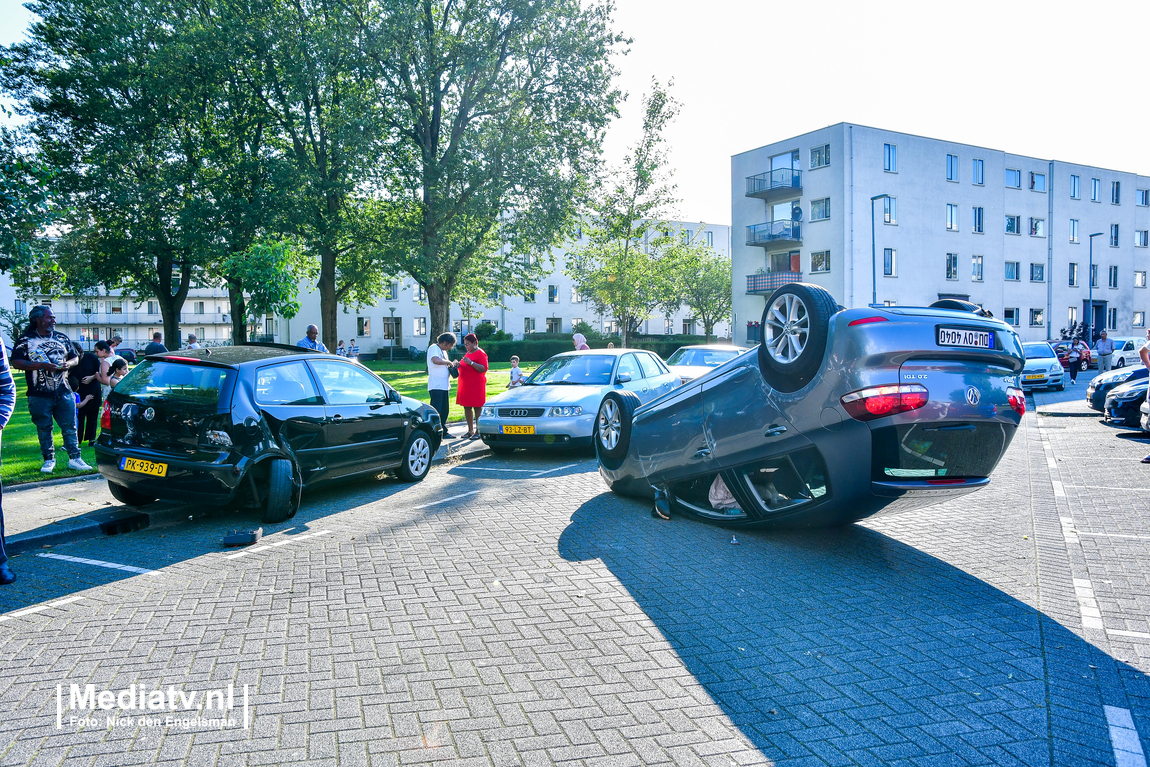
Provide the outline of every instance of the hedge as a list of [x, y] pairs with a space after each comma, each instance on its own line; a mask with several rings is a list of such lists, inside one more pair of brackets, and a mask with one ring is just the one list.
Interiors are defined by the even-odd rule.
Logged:
[[[509, 362], [511, 355], [517, 355], [521, 361], [544, 361], [557, 354], [573, 350], [573, 342], [567, 338], [562, 340], [524, 340], [489, 342], [481, 345], [491, 362]], [[703, 343], [702, 337], [687, 341], [647, 336], [633, 339], [630, 348], [642, 349], [652, 351], [665, 359], [682, 346]], [[599, 349], [606, 348], [610, 339], [589, 341], [588, 345], [592, 348]], [[621, 345], [615, 341], [617, 348]]]

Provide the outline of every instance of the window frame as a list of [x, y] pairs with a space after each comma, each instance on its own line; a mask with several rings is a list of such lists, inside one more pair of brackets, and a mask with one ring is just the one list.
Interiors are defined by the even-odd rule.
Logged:
[[1090, 202], [1099, 203], [1101, 202], [1100, 195], [1100, 185], [1101, 183], [1100, 179], [1091, 177], [1091, 195]]
[[1150, 189], [1140, 189], [1136, 188], [1135, 206], [1146, 207], [1150, 206]]
[[1068, 262], [1068, 287], [1079, 287], [1079, 264], [1076, 262]]
[[985, 186], [984, 177], [985, 179], [984, 172], [985, 172], [984, 161], [982, 158], [972, 158], [972, 185]]
[[[810, 170], [821, 169], [819, 168], [827, 167], [831, 164], [830, 149], [830, 143], [826, 143], [821, 145], [810, 148]], [[822, 161], [816, 164], [816, 156]]]
[[983, 275], [984, 269], [984, 257], [981, 255], [972, 255], [971, 258], [972, 269], [971, 276], [972, 281], [977, 282], [982, 282], [984, 279]]
[[[1003, 314], [1003, 321], [1007, 324], [1013, 327], [1018, 327], [1020, 321], [1019, 316], [1020, 312], [1018, 307], [1004, 307]], [[1011, 313], [1013, 316], [1011, 319]]]
[[984, 218], [985, 214], [984, 207], [980, 206], [972, 206], [972, 233], [984, 234]]
[[1121, 205], [1121, 184], [1120, 180], [1113, 180], [1112, 182], [1111, 205]]
[[[1020, 282], [1021, 269], [1019, 261], [1004, 261], [1004, 281], [1009, 281]], [[1008, 276], [1007, 270], [1012, 264], [1015, 268], [1015, 276], [1013, 277]]]
[[[1040, 262], [1030, 262], [1030, 282], [1035, 283], [1045, 283], [1045, 264]], [[1036, 270], [1039, 275], [1038, 279], [1035, 279]]]
[[[1039, 193], [1045, 194], [1047, 191], [1047, 181], [1045, 173], [1031, 171], [1029, 174], [1030, 190]], [[1037, 188], [1039, 179], [1041, 179], [1041, 189]]]
[[946, 227], [947, 231], [955, 232], [959, 231], [958, 210], [959, 206], [957, 204], [947, 203], [946, 206]]
[[948, 281], [956, 281], [959, 279], [958, 254], [949, 252], [945, 256], [945, 279]]
[[1145, 327], [1145, 311], [1140, 311], [1136, 310], [1132, 312], [1132, 327], [1142, 328]]
[[948, 182], [957, 183], [959, 182], [958, 173], [958, 163], [959, 159], [958, 155], [947, 153], [946, 158], [946, 179]]
[[1033, 237], [1044, 238], [1046, 237], [1045, 230], [1045, 219], [1043, 218], [1029, 217], [1029, 236]]
[[1150, 230], [1139, 230], [1135, 229], [1135, 247], [1147, 248], [1150, 243]]
[[897, 278], [897, 248], [884, 248], [884, 260], [883, 277]]
[[[1021, 169], [1005, 168], [1004, 171], [1004, 184], [1005, 188], [1017, 189], [1021, 189], [1022, 172]], [[1011, 183], [1012, 178], [1016, 183]], [[1016, 174], [1013, 177], [1009, 174]]]
[[897, 226], [897, 197], [888, 195], [883, 202], [883, 211], [884, 225]]
[[[1011, 235], [1021, 236], [1021, 214], [1004, 214], [1006, 222], [1004, 226], [1004, 234]], [[1014, 231], [1011, 231], [1009, 226], [1010, 222], [1015, 222]]]
[[1111, 289], [1118, 289], [1119, 273], [1119, 269], [1118, 265], [1109, 265], [1108, 272], [1108, 287]]
[[1073, 244], [1079, 244], [1079, 219], [1070, 218], [1069, 221], [1069, 242]]
[[891, 173], [897, 173], [897, 144], [888, 143], [884, 143], [884, 172]]
[[1138, 288], [1147, 288], [1147, 270], [1136, 270], [1133, 272], [1134, 278], [1133, 287]]
[[[1029, 327], [1045, 327], [1044, 320], [1044, 308], [1030, 308], [1029, 313]], [[1034, 320], [1037, 316], [1037, 322]]]
[[[810, 274], [822, 274], [831, 272], [831, 250], [824, 250], [822, 251], [812, 251], [810, 258]], [[817, 269], [815, 263], [815, 256], [821, 256], [825, 257], [824, 264], [824, 268]]]
[[1080, 176], [1076, 174], [1070, 174], [1070, 198], [1077, 200], [1081, 199], [1080, 180]]
[[1112, 223], [1110, 226], [1110, 247], [1116, 248], [1120, 246], [1120, 227], [1118, 223]]
[[[831, 202], [831, 197], [827, 197], [811, 200], [810, 205], [810, 222], [822, 221], [830, 220]], [[816, 218], [816, 205], [819, 205], [821, 209], [821, 215]]]

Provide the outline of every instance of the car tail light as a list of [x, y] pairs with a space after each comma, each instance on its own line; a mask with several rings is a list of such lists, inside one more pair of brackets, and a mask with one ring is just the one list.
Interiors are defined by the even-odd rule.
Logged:
[[1008, 401], [1012, 409], [1020, 416], [1024, 416], [1026, 412], [1026, 404], [1024, 392], [1020, 388], [1011, 387], [1007, 389], [1008, 397]]
[[871, 317], [857, 319], [848, 323], [848, 327], [859, 325], [881, 322], [888, 322], [887, 318], [880, 316], [873, 316]]
[[907, 384], [872, 387], [847, 394], [841, 398], [841, 403], [850, 415], [857, 420], [865, 421], [909, 411], [923, 407], [929, 399], [928, 389], [919, 384]]
[[111, 429], [111, 406], [109, 402], [105, 400], [100, 417], [100, 427], [103, 429]]

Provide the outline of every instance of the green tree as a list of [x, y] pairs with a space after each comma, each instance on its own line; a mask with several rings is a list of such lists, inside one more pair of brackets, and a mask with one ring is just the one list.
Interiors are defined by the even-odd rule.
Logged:
[[[278, 314], [290, 319], [298, 313], [300, 305], [297, 299], [298, 286], [301, 281], [313, 279], [319, 267], [314, 258], [290, 240], [274, 241], [263, 240], [254, 243], [242, 252], [232, 253], [217, 265], [219, 276], [240, 299], [238, 306], [233, 298], [232, 310], [245, 312], [238, 320], [245, 330], [242, 339], [236, 339], [233, 330], [233, 339], [236, 344], [245, 342], [247, 325], [256, 323], [267, 314]], [[237, 324], [237, 318], [232, 317], [233, 327]]]
[[703, 242], [703, 228], [695, 232], [684, 230], [682, 237], [670, 238], [662, 249], [661, 261], [669, 278], [669, 288], [662, 308], [669, 315], [686, 305], [696, 320], [702, 322], [708, 344], [715, 324], [730, 316], [732, 305], [732, 287], [731, 260], [716, 253]]
[[10, 273], [19, 268], [27, 268], [36, 262], [42, 231], [62, 212], [53, 200], [50, 186], [54, 174], [34, 156], [26, 145], [26, 137], [0, 126], [0, 271]]
[[678, 112], [678, 104], [656, 80], [652, 80], [652, 91], [643, 99], [644, 117], [641, 139], [630, 150], [619, 167], [613, 170], [593, 206], [587, 245], [576, 249], [569, 256], [565, 272], [596, 311], [613, 317], [619, 324], [623, 346], [628, 345], [633, 327], [650, 317], [656, 308], [666, 304], [672, 287], [667, 270], [659, 262], [660, 249], [672, 239], [663, 217], [673, 201], [674, 188], [668, 181], [662, 132]]
[[543, 273], [538, 257], [569, 234], [588, 181], [598, 170], [600, 142], [621, 96], [610, 84], [615, 73], [610, 56], [623, 39], [610, 30], [610, 3], [573, 0], [377, 0], [356, 16], [376, 80], [381, 83], [389, 109], [380, 114], [387, 127], [386, 167], [370, 215], [371, 238], [395, 270], [410, 273], [427, 292], [433, 336], [449, 328], [451, 301], [487, 284], [508, 295], [530, 290]]

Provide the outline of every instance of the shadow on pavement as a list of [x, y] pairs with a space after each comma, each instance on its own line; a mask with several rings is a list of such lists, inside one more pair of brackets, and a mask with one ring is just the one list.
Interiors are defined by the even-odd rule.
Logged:
[[601, 496], [581, 506], [560, 538], [559, 554], [568, 561], [601, 560], [636, 601], [689, 672], [753, 745], [778, 763], [827, 764], [1055, 764], [1114, 763], [1102, 703], [1095, 676], [1106, 672], [1143, 679], [1141, 672], [1106, 657], [1070, 631], [1025, 604], [950, 565], [861, 525], [807, 532], [734, 531], [740, 545], [732, 545], [732, 531], [682, 518], [663, 523], [649, 518], [645, 507], [635, 502], [627, 513]]

